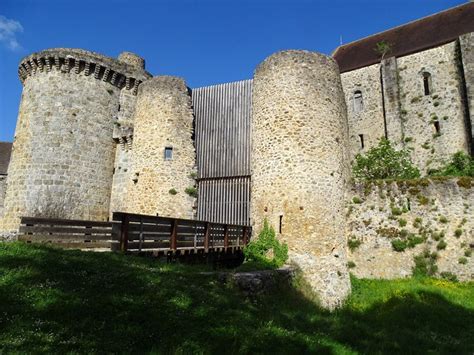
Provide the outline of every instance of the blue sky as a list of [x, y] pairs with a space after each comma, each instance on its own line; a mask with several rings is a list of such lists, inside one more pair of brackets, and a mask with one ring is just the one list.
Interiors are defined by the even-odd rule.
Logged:
[[61, 47], [83, 48], [114, 57], [123, 51], [133, 51], [146, 59], [147, 70], [154, 75], [175, 75], [184, 77], [190, 88], [251, 78], [255, 66], [271, 53], [284, 49], [307, 49], [329, 54], [339, 45], [340, 37], [346, 43], [369, 35], [466, 2], [451, 0], [361, 0], [357, 1], [337, 0], [272, 0], [221, 1], [201, 0], [166, 1], [86, 0], [75, 1], [53, 0], [0, 0], [0, 141], [12, 141], [13, 137], [21, 94], [21, 84], [17, 76], [17, 67], [21, 58], [33, 52], [48, 48]]

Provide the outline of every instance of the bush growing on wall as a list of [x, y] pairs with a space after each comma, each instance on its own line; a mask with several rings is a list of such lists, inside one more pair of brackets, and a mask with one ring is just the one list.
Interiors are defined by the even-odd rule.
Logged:
[[450, 161], [443, 167], [437, 170], [430, 172], [430, 175], [437, 176], [467, 176], [474, 177], [474, 159], [470, 156], [463, 152], [459, 151], [453, 155]]
[[244, 253], [246, 261], [252, 261], [276, 267], [280, 267], [288, 260], [288, 246], [279, 242], [276, 238], [274, 229], [269, 225], [267, 220], [265, 219], [263, 228], [256, 239], [252, 240], [244, 249]]
[[357, 154], [353, 166], [353, 174], [356, 179], [366, 180], [385, 179], [412, 179], [420, 177], [420, 171], [412, 164], [408, 150], [397, 150], [393, 148], [389, 140], [381, 138], [378, 145], [370, 149], [365, 155]]

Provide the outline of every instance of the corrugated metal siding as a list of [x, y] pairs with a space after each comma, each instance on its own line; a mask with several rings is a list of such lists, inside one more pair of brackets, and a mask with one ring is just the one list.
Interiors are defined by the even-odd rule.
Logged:
[[249, 225], [250, 221], [250, 177], [239, 177], [235, 178], [204, 180], [198, 181], [198, 220], [211, 221], [209, 222], [245, 225]]
[[196, 144], [198, 171], [198, 178], [208, 178], [250, 175], [250, 131], [251, 109], [252, 79], [237, 82], [205, 87], [192, 90], [192, 95], [196, 124]]
[[250, 221], [250, 161], [251, 145], [250, 137], [252, 80], [246, 80], [237, 82], [199, 88], [192, 90], [192, 96], [195, 118], [195, 136], [198, 172], [198, 219], [212, 222], [249, 225]]

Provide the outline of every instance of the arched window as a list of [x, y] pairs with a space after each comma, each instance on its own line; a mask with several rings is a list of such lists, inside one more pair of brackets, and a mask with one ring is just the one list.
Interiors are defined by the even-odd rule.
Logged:
[[363, 110], [363, 101], [362, 92], [358, 90], [354, 92], [353, 101], [354, 108], [354, 112], [359, 112]]
[[430, 95], [432, 90], [431, 78], [431, 74], [428, 72], [423, 72], [423, 78], [424, 94], [426, 95]]

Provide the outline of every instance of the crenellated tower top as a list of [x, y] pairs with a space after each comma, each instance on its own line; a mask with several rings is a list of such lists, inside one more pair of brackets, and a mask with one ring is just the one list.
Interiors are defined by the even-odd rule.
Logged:
[[117, 59], [109, 57], [93, 52], [80, 49], [60, 48], [49, 49], [34, 53], [24, 58], [20, 63], [18, 71], [20, 80], [24, 83], [29, 77], [34, 75], [38, 72], [55, 70], [67, 73], [71, 72], [88, 76], [93, 75], [97, 80], [101, 80], [117, 87], [121, 88], [125, 87], [129, 90], [136, 94], [139, 84], [153, 76], [145, 70], [145, 63], [143, 59], [137, 55], [129, 52], [123, 52]]

